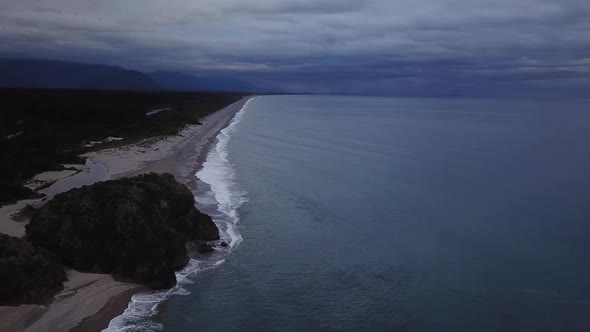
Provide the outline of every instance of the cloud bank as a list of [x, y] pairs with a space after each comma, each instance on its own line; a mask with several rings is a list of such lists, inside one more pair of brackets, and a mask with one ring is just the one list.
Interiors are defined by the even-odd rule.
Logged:
[[575, 0], [317, 0], [170, 0], [83, 1], [67, 0], [40, 1], [26, 0], [0, 0], [0, 56], [37, 57], [114, 64], [140, 70], [174, 70], [230, 73], [294, 91], [342, 92], [413, 93], [431, 89], [450, 94], [460, 91], [496, 88], [510, 90], [519, 84], [529, 89], [551, 86], [582, 90], [590, 84], [590, 2]]

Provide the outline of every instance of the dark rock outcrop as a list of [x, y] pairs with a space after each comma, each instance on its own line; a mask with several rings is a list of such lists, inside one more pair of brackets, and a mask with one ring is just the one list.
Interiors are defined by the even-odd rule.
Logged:
[[122, 280], [136, 281], [153, 288], [168, 288], [174, 286], [176, 282], [174, 271], [183, 267], [189, 260], [185, 244], [189, 241], [210, 241], [219, 239], [219, 233], [211, 218], [196, 209], [193, 195], [187, 187], [177, 182], [171, 174], [152, 174], [103, 182], [73, 190], [57, 195], [32, 218], [26, 229], [26, 237], [33, 243], [56, 253], [62, 258], [65, 264], [81, 271], [104, 273], [110, 273]]
[[54, 254], [43, 248], [33, 246], [32, 244], [25, 240], [3, 234], [0, 234], [0, 305], [10, 305], [26, 303], [43, 303], [50, 299], [55, 293], [63, 287], [62, 283], [66, 278], [62, 264], [59, 258]]

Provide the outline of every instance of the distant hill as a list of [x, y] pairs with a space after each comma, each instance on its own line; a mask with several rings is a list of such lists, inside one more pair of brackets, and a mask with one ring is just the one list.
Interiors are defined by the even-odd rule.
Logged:
[[154, 80], [141, 72], [125, 69], [121, 67], [58, 61], [19, 59], [0, 59], [0, 87], [41, 88], [93, 89], [114, 90], [156, 90], [160, 88]]
[[217, 91], [240, 92], [255, 92], [259, 90], [256, 86], [242, 80], [230, 77], [206, 76], [195, 76], [190, 74], [166, 71], [160, 71], [147, 74], [164, 89], [179, 91]]

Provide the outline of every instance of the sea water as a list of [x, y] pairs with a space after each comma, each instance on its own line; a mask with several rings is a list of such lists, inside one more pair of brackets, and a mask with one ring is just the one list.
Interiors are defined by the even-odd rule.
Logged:
[[167, 331], [363, 331], [590, 331], [590, 152], [590, 101], [419, 99], [323, 96], [265, 96], [252, 99], [219, 136], [202, 169], [195, 175], [201, 180], [196, 196], [201, 208], [212, 214], [230, 248], [217, 250], [211, 258], [195, 258], [179, 275], [179, 285], [170, 291], [136, 296], [126, 315], [110, 324], [117, 329]]

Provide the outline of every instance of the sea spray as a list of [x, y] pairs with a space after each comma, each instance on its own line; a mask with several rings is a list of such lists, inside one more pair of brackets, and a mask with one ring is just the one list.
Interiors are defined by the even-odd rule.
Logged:
[[[202, 205], [207, 204], [215, 204], [218, 212], [211, 215], [219, 229], [221, 241], [229, 244], [226, 254], [243, 240], [236, 225], [239, 221], [238, 208], [247, 201], [246, 192], [240, 191], [236, 185], [236, 174], [230, 162], [227, 150], [228, 143], [248, 104], [253, 99], [249, 99], [236, 114], [227, 127], [220, 131], [216, 138], [216, 144], [209, 152], [201, 170], [196, 173], [198, 180], [210, 186], [211, 190], [200, 194], [194, 192], [197, 202]], [[185, 296], [191, 294], [185, 286], [193, 283], [193, 278], [200, 272], [215, 268], [225, 262], [225, 255], [214, 255], [211, 259], [203, 260], [191, 259], [187, 265], [180, 271], [176, 273], [177, 285], [171, 289], [141, 293], [133, 295], [128, 307], [123, 314], [113, 319], [105, 331], [109, 332], [122, 331], [162, 331], [164, 327], [160, 324], [153, 321], [149, 318], [157, 314], [159, 304], [174, 295]]]

